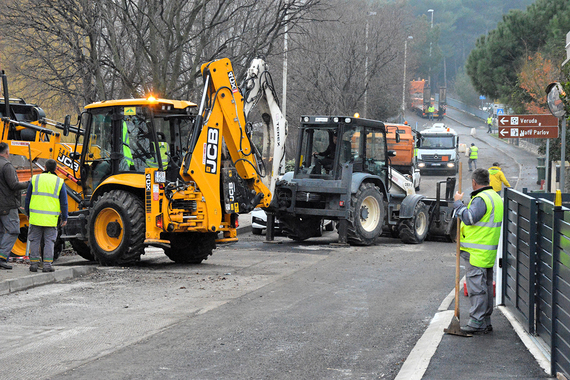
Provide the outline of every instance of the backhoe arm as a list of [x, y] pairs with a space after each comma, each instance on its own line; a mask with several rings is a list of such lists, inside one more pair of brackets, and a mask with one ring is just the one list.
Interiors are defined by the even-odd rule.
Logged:
[[258, 106], [262, 117], [263, 123], [263, 141], [262, 156], [267, 165], [271, 170], [270, 175], [263, 177], [262, 181], [269, 189], [271, 193], [274, 193], [275, 185], [280, 175], [284, 173], [285, 165], [285, 144], [288, 132], [288, 126], [287, 121], [280, 108], [270, 73], [264, 60], [259, 57], [253, 60], [251, 65], [247, 72], [247, 76], [245, 80], [245, 101], [244, 112], [247, 121], [253, 108]]
[[[181, 177], [188, 182], [194, 181], [203, 193], [209, 216], [223, 214], [222, 206], [225, 200], [220, 200], [221, 189], [222, 161], [227, 168], [226, 162], [230, 160], [241, 180], [233, 182], [238, 186], [243, 185], [244, 189], [235, 189], [236, 192], [245, 192], [250, 200], [246, 203], [241, 203], [235, 211], [239, 213], [248, 212], [255, 207], [268, 207], [272, 197], [272, 193], [262, 181], [258, 168], [258, 164], [254, 154], [252, 145], [246, 132], [246, 123], [244, 111], [244, 100], [238, 88], [234, 72], [229, 59], [222, 59], [204, 64], [201, 68], [205, 84], [203, 97], [188, 148], [188, 152], [185, 157], [180, 172]], [[230, 157], [225, 156], [226, 151]]]

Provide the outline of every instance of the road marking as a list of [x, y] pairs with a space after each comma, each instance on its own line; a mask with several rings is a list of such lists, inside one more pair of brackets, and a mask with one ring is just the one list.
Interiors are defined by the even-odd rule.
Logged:
[[421, 380], [432, 358], [433, 357], [443, 336], [443, 330], [449, 326], [454, 314], [453, 310], [444, 311], [436, 313], [430, 324], [422, 336], [418, 341], [408, 356], [397, 376], [395, 380]]

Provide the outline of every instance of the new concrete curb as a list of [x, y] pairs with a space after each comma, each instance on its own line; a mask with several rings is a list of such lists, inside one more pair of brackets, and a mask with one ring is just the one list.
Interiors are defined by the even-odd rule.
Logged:
[[0, 282], [0, 295], [3, 295], [42, 285], [58, 282], [82, 276], [94, 272], [97, 268], [93, 266], [75, 266], [77, 267], [56, 268], [55, 272], [32, 274], [18, 278], [8, 279]]

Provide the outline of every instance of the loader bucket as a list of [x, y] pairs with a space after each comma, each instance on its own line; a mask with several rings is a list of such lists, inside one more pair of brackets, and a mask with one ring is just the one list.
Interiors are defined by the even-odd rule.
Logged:
[[[455, 241], [457, 224], [454, 216], [453, 197], [455, 189], [456, 179], [453, 177], [449, 177], [444, 181], [437, 182], [436, 195], [436, 199], [429, 202], [423, 201], [430, 204], [430, 219], [427, 240], [450, 241]], [[441, 193], [441, 187], [444, 183], [446, 185], [445, 192], [445, 198], [442, 200]]]

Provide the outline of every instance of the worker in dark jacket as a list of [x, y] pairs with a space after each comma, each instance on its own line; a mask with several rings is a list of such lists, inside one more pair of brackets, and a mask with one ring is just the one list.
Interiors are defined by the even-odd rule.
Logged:
[[[332, 138], [329, 144], [325, 151], [321, 152], [314, 152], [313, 154], [316, 159], [315, 167], [314, 172], [321, 175], [321, 167], [324, 167], [327, 171], [332, 169], [333, 164], [336, 150], [337, 139], [337, 135], [333, 133]], [[323, 158], [318, 158], [317, 156], [321, 156]]]
[[7, 263], [9, 258], [10, 253], [17, 239], [20, 232], [20, 228], [18, 210], [20, 206], [20, 190], [26, 189], [29, 182], [19, 182], [16, 170], [9, 160], [9, 147], [7, 143], [1, 141], [0, 146], [0, 268], [5, 269], [12, 269], [12, 266]]

